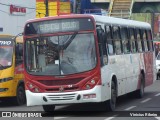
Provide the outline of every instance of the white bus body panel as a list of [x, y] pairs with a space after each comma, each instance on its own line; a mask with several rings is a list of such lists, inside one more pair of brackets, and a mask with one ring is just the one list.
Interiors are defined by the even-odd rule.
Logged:
[[[140, 72], [141, 69], [144, 69], [144, 63], [143, 58], [140, 58], [140, 54], [138, 53], [136, 54], [131, 54], [113, 55], [109, 56], [108, 60], [108, 64], [101, 68], [101, 72], [102, 84], [104, 84], [106, 87], [108, 84], [111, 85], [112, 77], [115, 75], [117, 79], [118, 92], [118, 96], [123, 95], [130, 92], [135, 91], [137, 88]], [[110, 88], [107, 87], [107, 90], [103, 92], [105, 93], [110, 93]], [[110, 99], [110, 94], [107, 94], [106, 98], [104, 99], [106, 100]]]
[[[56, 104], [54, 105], [63, 104], [61, 105], [66, 104], [83, 103], [94, 102], [101, 102], [102, 100], [102, 96], [104, 96], [100, 93], [104, 93], [100, 90], [102, 90], [101, 86], [98, 85], [93, 88], [94, 89], [88, 90], [78, 91], [70, 92], [54, 93], [34, 93], [28, 90], [24, 91], [26, 92], [27, 104], [27, 106], [41, 105], [45, 105]], [[96, 98], [84, 99], [83, 100], [83, 95], [87, 95], [85, 94], [96, 94]], [[80, 100], [77, 100], [78, 95], [82, 96]], [[47, 101], [46, 103], [43, 99], [44, 96], [47, 100]], [[64, 100], [67, 98], [73, 98], [70, 100]], [[57, 100], [58, 99], [60, 100]]]

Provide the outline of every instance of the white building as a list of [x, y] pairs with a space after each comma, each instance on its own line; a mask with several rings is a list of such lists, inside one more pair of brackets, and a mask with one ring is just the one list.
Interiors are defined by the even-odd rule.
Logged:
[[16, 35], [23, 32], [23, 30], [25, 23], [28, 19], [32, 19], [35, 18], [36, 14], [36, 0], [0, 0], [0, 34], [3, 34]]

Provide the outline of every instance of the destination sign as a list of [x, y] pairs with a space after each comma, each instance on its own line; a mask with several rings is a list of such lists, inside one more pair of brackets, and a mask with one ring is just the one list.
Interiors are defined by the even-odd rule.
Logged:
[[64, 19], [54, 20], [44, 21], [38, 22], [28, 23], [25, 28], [25, 33], [26, 35], [35, 34], [41, 34], [50, 33], [65, 32], [76, 31], [93, 30], [94, 28], [94, 26], [92, 20], [89, 18], [79, 18], [77, 19]]
[[66, 22], [58, 22], [54, 23], [52, 22], [47, 22], [43, 24], [40, 24], [39, 27], [39, 32], [42, 33], [49, 33], [53, 32], [66, 31], [74, 31], [79, 30], [79, 21], [70, 21]]

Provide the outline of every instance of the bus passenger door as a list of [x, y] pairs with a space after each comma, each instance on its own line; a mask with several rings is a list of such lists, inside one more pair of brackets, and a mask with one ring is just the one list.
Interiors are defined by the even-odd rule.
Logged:
[[[108, 66], [108, 55], [106, 47], [107, 47], [106, 40], [106, 36], [104, 30], [100, 27], [102, 26], [98, 26], [97, 29], [98, 44], [99, 48], [100, 58], [101, 66], [100, 70], [101, 68], [101, 78], [103, 87], [102, 88], [102, 93], [105, 93], [110, 90], [110, 87], [108, 85], [110, 82], [110, 74], [111, 76]], [[105, 94], [101, 97], [104, 97], [101, 99], [108, 99], [110, 98], [110, 94]]]
[[129, 35], [128, 28], [126, 27], [121, 27], [121, 35], [123, 48], [123, 52], [124, 64], [123, 66], [125, 70], [124, 69], [125, 73], [125, 84], [124, 89], [125, 87], [125, 93], [126, 93], [130, 92], [132, 88], [131, 89], [132, 85], [132, 80], [131, 78], [133, 74], [133, 70], [132, 61], [133, 63], [132, 57], [133, 59], [131, 52], [130, 44]]
[[130, 87], [128, 87], [127, 92], [131, 92], [137, 89], [137, 85], [139, 73], [139, 65], [138, 52], [138, 48], [136, 46], [136, 41], [137, 43], [135, 35], [135, 29], [133, 28], [128, 28], [129, 33], [130, 47], [130, 54], [131, 52], [130, 56], [130, 60], [129, 58], [130, 64], [130, 69], [131, 69], [129, 78], [127, 82], [128, 83]]
[[122, 95], [125, 94], [126, 79], [125, 78], [125, 70], [124, 63], [125, 65], [123, 54], [122, 44], [122, 40], [120, 34], [121, 34], [120, 31], [120, 27], [118, 26], [114, 26], [112, 27], [113, 35], [113, 39], [115, 51], [115, 55], [112, 56], [115, 58], [115, 63], [113, 65], [112, 69], [114, 69], [117, 79], [118, 85], [118, 95]]

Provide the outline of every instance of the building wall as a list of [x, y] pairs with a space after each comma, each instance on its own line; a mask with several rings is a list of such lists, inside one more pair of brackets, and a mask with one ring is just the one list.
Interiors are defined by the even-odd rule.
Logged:
[[[35, 18], [36, 12], [35, 6], [36, 4], [36, 0], [0, 0], [0, 34], [3, 34], [16, 35], [23, 32], [23, 30], [25, 23], [28, 19], [32, 19]], [[12, 8], [11, 6], [12, 4]]]

